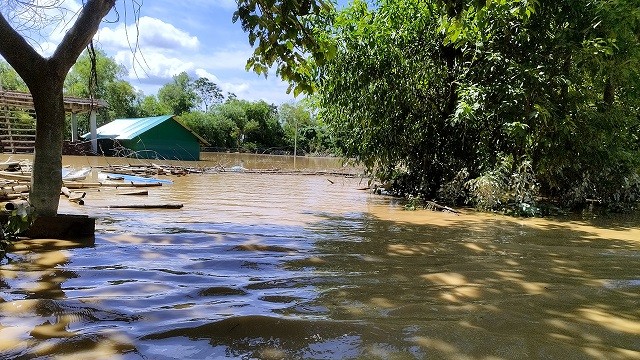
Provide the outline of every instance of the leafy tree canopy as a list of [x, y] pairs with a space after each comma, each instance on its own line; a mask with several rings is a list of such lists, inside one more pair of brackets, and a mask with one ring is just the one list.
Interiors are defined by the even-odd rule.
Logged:
[[224, 98], [222, 91], [218, 85], [207, 78], [201, 77], [193, 82], [193, 87], [196, 94], [198, 98], [203, 106], [205, 111], [213, 104], [217, 104], [221, 102]]
[[173, 82], [164, 85], [158, 92], [158, 97], [159, 101], [169, 106], [172, 110], [172, 114], [179, 115], [188, 112], [195, 108], [197, 100], [197, 95], [194, 89], [192, 80], [186, 72], [173, 76]]
[[379, 1], [373, 9], [363, 1], [357, 0], [337, 15], [329, 33], [337, 43], [337, 56], [320, 68], [322, 116], [336, 132], [338, 144], [344, 155], [356, 158], [381, 180], [393, 182], [395, 192], [455, 202], [466, 201], [488, 208], [504, 207], [507, 202], [531, 204], [541, 195], [570, 204], [584, 203], [589, 198], [611, 203], [634, 202], [640, 192], [640, 128], [639, 109], [640, 11], [634, 1], [561, 0], [552, 2], [534, 1], [431, 1], [417, 0]]
[[103, 122], [117, 118], [128, 118], [138, 116], [137, 107], [140, 95], [135, 90], [131, 84], [124, 80], [125, 68], [112, 58], [107, 56], [104, 51], [98, 49], [93, 52], [85, 51], [78, 59], [65, 79], [64, 90], [66, 95], [75, 96], [85, 98], [93, 97], [105, 100], [109, 106], [107, 111], [102, 114]]
[[234, 22], [239, 20], [244, 30], [248, 33], [250, 45], [256, 47], [252, 56], [247, 62], [246, 68], [266, 76], [270, 67], [276, 63], [276, 72], [284, 79], [290, 82], [289, 91], [293, 90], [295, 97], [302, 92], [312, 93], [315, 89], [315, 79], [312, 64], [323, 65], [334, 56], [336, 50], [334, 42], [322, 30], [323, 26], [331, 21], [334, 8], [332, 3], [327, 0], [237, 0], [238, 8], [233, 17]]

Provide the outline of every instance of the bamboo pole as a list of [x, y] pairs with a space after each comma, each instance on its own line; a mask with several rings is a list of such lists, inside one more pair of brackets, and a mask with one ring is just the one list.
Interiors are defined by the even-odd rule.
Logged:
[[10, 211], [12, 211], [24, 206], [28, 206], [28, 202], [24, 200], [12, 200], [14, 201], [5, 202], [3, 206], [5, 210]]

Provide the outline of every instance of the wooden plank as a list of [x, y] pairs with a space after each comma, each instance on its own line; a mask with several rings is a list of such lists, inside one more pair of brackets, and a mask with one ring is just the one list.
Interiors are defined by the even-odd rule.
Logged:
[[170, 203], [168, 204], [139, 204], [117, 205], [112, 205], [108, 207], [110, 208], [134, 209], [179, 209], [183, 207], [183, 204], [174, 203]]
[[148, 190], [140, 190], [136, 191], [132, 191], [124, 192], [117, 193], [117, 195], [132, 195], [136, 196], [141, 195], [148, 195]]
[[79, 189], [97, 187], [113, 187], [117, 188], [122, 187], [151, 187], [162, 186], [162, 183], [114, 183], [92, 182], [64, 182], [64, 186], [68, 187], [70, 189]]
[[0, 171], [0, 178], [3, 178], [11, 180], [30, 181], [31, 181], [31, 176], [23, 175], [18, 174], [10, 172]]

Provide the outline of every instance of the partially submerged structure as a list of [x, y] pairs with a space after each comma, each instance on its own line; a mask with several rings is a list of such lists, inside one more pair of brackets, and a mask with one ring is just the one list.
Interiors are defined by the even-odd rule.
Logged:
[[[0, 88], [0, 144], [3, 152], [8, 153], [32, 153], [34, 150], [34, 146], [36, 134], [35, 125], [36, 116], [32, 97], [30, 93], [4, 90]], [[94, 99], [87, 99], [71, 97], [64, 97], [64, 108], [67, 113], [71, 113], [72, 141], [76, 141], [77, 127], [77, 122], [76, 118], [77, 114], [86, 113], [90, 113], [90, 129], [95, 133], [96, 125], [96, 116], [97, 110], [107, 106], [105, 101]], [[92, 141], [92, 150], [95, 152], [97, 148], [97, 141]]]
[[[125, 119], [117, 119], [97, 129], [96, 134], [98, 145], [98, 152], [110, 156], [123, 156], [150, 159], [183, 160], [195, 161], [200, 159], [200, 144], [209, 145], [207, 141], [176, 120], [173, 114], [153, 117]], [[91, 138], [91, 134], [87, 133], [82, 137], [86, 139]]]

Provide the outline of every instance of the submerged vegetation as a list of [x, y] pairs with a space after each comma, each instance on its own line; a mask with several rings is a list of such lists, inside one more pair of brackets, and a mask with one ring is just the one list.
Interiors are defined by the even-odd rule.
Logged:
[[27, 230], [32, 224], [35, 219], [34, 208], [26, 201], [20, 201], [12, 204], [14, 204], [8, 214], [3, 214], [2, 218], [0, 221], [0, 260], [3, 260], [12, 241], [16, 240], [19, 234]]
[[515, 209], [535, 213], [536, 205], [541, 199], [568, 207], [580, 207], [593, 200], [617, 209], [634, 206], [640, 195], [640, 11], [635, 1], [564, 0], [560, 1], [467, 1], [381, 0], [372, 8], [364, 1], [357, 0], [336, 15], [334, 23], [326, 29], [336, 42], [338, 51], [334, 59], [319, 71], [322, 117], [334, 131], [341, 154], [359, 160], [374, 177], [391, 184], [391, 192], [398, 195], [440, 200], [449, 204], [472, 204], [486, 210]]

